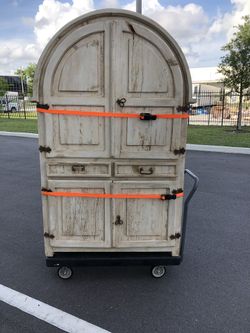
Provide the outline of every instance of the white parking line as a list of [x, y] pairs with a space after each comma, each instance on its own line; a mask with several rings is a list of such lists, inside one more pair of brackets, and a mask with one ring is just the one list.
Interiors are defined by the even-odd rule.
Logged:
[[23, 311], [44, 321], [54, 326], [67, 332], [74, 333], [109, 333], [107, 331], [94, 325], [67, 313], [42, 302], [0, 284], [0, 300]]

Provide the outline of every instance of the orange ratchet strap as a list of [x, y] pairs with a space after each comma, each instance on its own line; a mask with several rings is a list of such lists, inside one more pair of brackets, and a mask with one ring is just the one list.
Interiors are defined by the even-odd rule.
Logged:
[[174, 200], [177, 198], [183, 197], [184, 193], [183, 192], [171, 194], [104, 194], [90, 193], [68, 192], [54, 192], [50, 190], [44, 189], [43, 188], [41, 194], [45, 196], [62, 197], [80, 197], [95, 198], [116, 199], [151, 199], [170, 200]]
[[142, 113], [138, 114], [124, 113], [102, 112], [79, 111], [75, 110], [50, 109], [48, 109], [37, 107], [37, 112], [44, 113], [55, 114], [59, 114], [75, 116], [92, 117], [103, 117], [124, 118], [137, 118], [141, 120], [154, 120], [158, 118], [161, 119], [173, 119], [180, 118], [185, 119], [189, 118], [189, 114], [158, 114]]

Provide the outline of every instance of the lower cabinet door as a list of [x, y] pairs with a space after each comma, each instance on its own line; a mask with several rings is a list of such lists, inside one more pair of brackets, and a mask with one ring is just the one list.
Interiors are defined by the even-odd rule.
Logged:
[[[175, 200], [166, 201], [158, 199], [113, 199], [113, 206], [113, 246], [119, 248], [145, 248], [170, 247], [175, 246], [175, 240], [169, 237], [177, 232], [180, 232], [182, 211], [182, 197]], [[177, 188], [173, 183], [155, 182], [135, 182], [126, 181], [122, 182], [115, 182], [113, 185], [113, 193], [134, 194], [161, 194], [172, 193], [172, 190]]]
[[[96, 248], [111, 247], [110, 231], [111, 229], [110, 220], [110, 199], [78, 197], [59, 197], [47, 196], [47, 210], [48, 230], [51, 239], [50, 243], [52, 247], [75, 248]], [[82, 192], [101, 194], [110, 193], [110, 181], [93, 181], [59, 180], [52, 180], [48, 182], [50, 190], [58, 192]]]

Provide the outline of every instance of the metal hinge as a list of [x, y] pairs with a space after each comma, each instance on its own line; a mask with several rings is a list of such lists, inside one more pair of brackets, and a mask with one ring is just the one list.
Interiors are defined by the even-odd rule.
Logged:
[[173, 195], [174, 194], [181, 193], [183, 193], [183, 189], [181, 188], [177, 188], [179, 189], [174, 190], [176, 189], [172, 190]]
[[51, 189], [43, 188], [40, 190], [43, 192], [52, 192], [52, 190]]
[[180, 233], [175, 233], [174, 235], [170, 235], [169, 237], [171, 240], [178, 239], [182, 236], [181, 235]]
[[183, 147], [179, 149], [175, 149], [174, 152], [175, 155], [185, 154], [186, 151], [184, 147]]
[[50, 153], [51, 152], [51, 148], [46, 146], [39, 146], [39, 150], [42, 154], [42, 152]]
[[161, 200], [175, 200], [177, 198], [177, 194], [179, 193], [183, 193], [183, 189], [179, 188], [179, 189], [174, 190], [173, 189], [172, 194], [162, 194], [161, 196]]
[[190, 111], [190, 107], [192, 107], [188, 104], [184, 106], [178, 106], [177, 108], [177, 112], [189, 112]]
[[44, 235], [45, 239], [46, 238], [54, 239], [56, 237], [52, 234], [47, 233], [49, 232], [45, 232]]
[[37, 102], [37, 108], [44, 109], [48, 110], [49, 109], [49, 105], [47, 104], [41, 104]]

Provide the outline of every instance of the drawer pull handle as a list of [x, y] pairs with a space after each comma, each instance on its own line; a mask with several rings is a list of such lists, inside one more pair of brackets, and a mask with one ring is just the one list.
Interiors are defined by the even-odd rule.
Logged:
[[85, 170], [85, 166], [83, 165], [72, 165], [72, 171], [75, 172], [84, 172]]
[[153, 174], [153, 169], [151, 166], [148, 170], [144, 170], [143, 167], [139, 167], [139, 173], [142, 175], [149, 175]]

